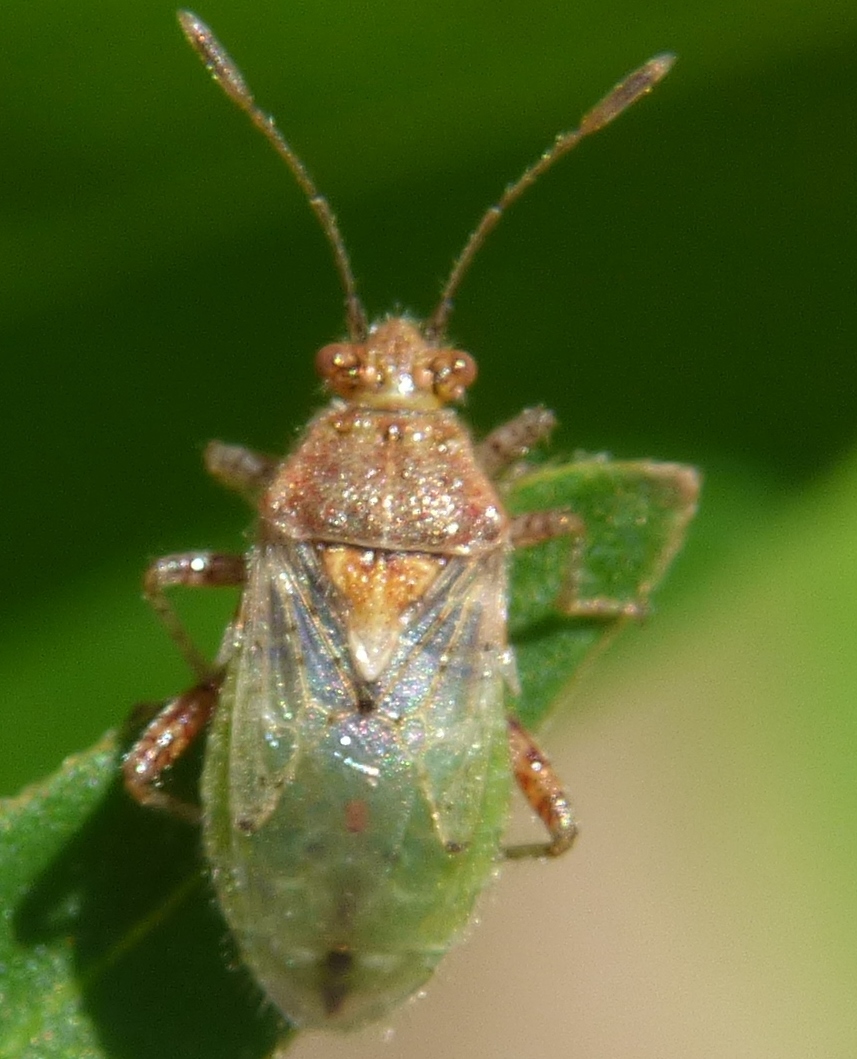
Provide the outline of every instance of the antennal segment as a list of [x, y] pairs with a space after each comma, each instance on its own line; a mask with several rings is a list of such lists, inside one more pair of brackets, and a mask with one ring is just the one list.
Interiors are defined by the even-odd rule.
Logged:
[[655, 57], [618, 84], [582, 118], [578, 128], [557, 135], [553, 143], [534, 164], [527, 168], [516, 182], [507, 186], [499, 201], [488, 209], [474, 229], [456, 262], [444, 287], [437, 307], [425, 325], [426, 336], [437, 340], [444, 334], [457, 291], [475, 256], [510, 205], [520, 198], [531, 185], [560, 158], [574, 149], [583, 138], [603, 128], [654, 87], [669, 71], [675, 60], [675, 55], [663, 54]]
[[307, 198], [333, 251], [335, 263], [344, 289], [347, 327], [350, 339], [355, 342], [363, 341], [368, 333], [368, 323], [364, 309], [356, 293], [356, 284], [348, 255], [337, 221], [328, 201], [319, 192], [302, 161], [292, 149], [279, 130], [273, 118], [258, 107], [250, 90], [237, 66], [206, 24], [190, 11], [180, 10], [177, 17], [185, 36], [225, 94], [245, 113], [271, 144], [288, 167]]

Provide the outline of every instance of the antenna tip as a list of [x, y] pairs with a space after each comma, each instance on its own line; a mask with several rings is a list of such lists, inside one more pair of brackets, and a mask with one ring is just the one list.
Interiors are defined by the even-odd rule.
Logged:
[[677, 58], [672, 53], [663, 53], [654, 57], [629, 75], [621, 82], [591, 110], [585, 114], [581, 121], [578, 132], [581, 137], [596, 132], [614, 120], [630, 106], [647, 94], [666, 76]]
[[198, 36], [206, 28], [199, 18], [191, 11], [187, 9], [177, 9], [176, 16], [178, 21], [184, 33], [190, 37]]
[[177, 12], [178, 22], [186, 38], [222, 89], [236, 105], [248, 112], [253, 106], [253, 97], [238, 68], [208, 26], [192, 11], [180, 8]]
[[662, 79], [671, 69], [677, 60], [677, 55], [669, 52], [664, 52], [653, 57], [646, 65], [652, 76], [652, 84], [656, 83]]

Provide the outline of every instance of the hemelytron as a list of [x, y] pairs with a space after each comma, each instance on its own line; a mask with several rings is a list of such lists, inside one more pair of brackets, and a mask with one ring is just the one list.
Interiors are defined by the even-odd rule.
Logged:
[[[270, 141], [307, 196], [331, 245], [345, 293], [347, 340], [322, 347], [316, 365], [333, 399], [310, 423], [296, 448], [280, 462], [214, 441], [205, 452], [208, 471], [250, 500], [259, 516], [255, 542], [245, 556], [199, 552], [168, 556], [152, 564], [145, 578], [146, 593], [195, 673], [194, 686], [166, 704], [125, 759], [126, 787], [138, 801], [201, 820], [214, 887], [243, 957], [273, 1003], [297, 1026], [349, 1028], [381, 1016], [421, 986], [458, 935], [499, 856], [512, 776], [549, 831], [546, 843], [522, 852], [555, 855], [569, 849], [577, 830], [569, 801], [531, 736], [507, 712], [507, 693], [516, 683], [514, 657], [506, 636], [507, 568], [510, 553], [562, 535], [574, 540], [587, 531], [575, 513], [564, 509], [508, 516], [497, 479], [549, 433], [554, 418], [543, 409], [529, 409], [476, 444], [452, 408], [476, 377], [475, 361], [444, 340], [454, 295], [477, 250], [505, 210], [549, 166], [651, 89], [671, 66], [671, 56], [656, 57], [612, 90], [571, 132], [562, 134], [481, 219], [452, 270], [435, 311], [425, 322], [393, 316], [369, 326], [334, 215], [271, 118], [258, 107], [237, 68], [206, 26], [190, 12], [179, 13], [180, 26], [219, 84]], [[242, 599], [217, 659], [210, 662], [190, 640], [165, 594], [173, 586], [243, 585]], [[162, 774], [210, 722], [199, 809], [177, 800], [159, 785]], [[562, 602], [569, 617], [634, 613], [642, 605], [606, 599]]]

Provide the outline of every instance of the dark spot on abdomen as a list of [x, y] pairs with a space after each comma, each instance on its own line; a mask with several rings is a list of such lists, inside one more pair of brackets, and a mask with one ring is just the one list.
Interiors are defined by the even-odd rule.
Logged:
[[320, 990], [325, 1011], [329, 1015], [335, 1015], [341, 1008], [350, 990], [350, 979], [354, 964], [354, 954], [347, 946], [341, 946], [328, 951], [320, 966]]

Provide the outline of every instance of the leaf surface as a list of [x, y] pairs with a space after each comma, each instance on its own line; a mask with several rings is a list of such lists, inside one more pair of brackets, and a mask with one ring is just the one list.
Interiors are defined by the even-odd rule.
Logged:
[[524, 724], [537, 729], [564, 687], [578, 674], [583, 663], [605, 646], [632, 616], [626, 613], [610, 617], [564, 618], [556, 603], [566, 597], [585, 603], [614, 603], [618, 609], [637, 606], [647, 613], [651, 594], [680, 547], [696, 507], [699, 484], [697, 474], [687, 466], [649, 461], [617, 461], [596, 457], [540, 469], [517, 480], [506, 500], [512, 513], [565, 508], [582, 520], [584, 532], [578, 539], [559, 538], [536, 547], [517, 549], [512, 560], [510, 632], [516, 651], [521, 689], [516, 709]]

